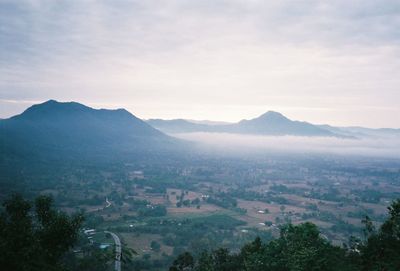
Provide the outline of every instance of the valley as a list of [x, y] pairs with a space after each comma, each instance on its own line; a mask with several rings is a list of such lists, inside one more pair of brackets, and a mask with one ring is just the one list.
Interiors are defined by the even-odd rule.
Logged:
[[[218, 248], [225, 248], [235, 254], [245, 245], [259, 237], [262, 243], [277, 239], [285, 225], [304, 225], [307, 221], [316, 225], [322, 238], [339, 247], [348, 247], [355, 241], [365, 238], [365, 223], [367, 215], [377, 228], [387, 219], [387, 207], [400, 196], [400, 160], [396, 157], [301, 151], [295, 151], [278, 144], [284, 151], [261, 149], [230, 152], [222, 145], [202, 148], [192, 142], [165, 134], [124, 110], [96, 110], [77, 103], [63, 103], [50, 101], [29, 108], [18, 116], [0, 121], [2, 147], [0, 185], [0, 200], [16, 192], [31, 200], [39, 195], [51, 196], [56, 207], [71, 215], [80, 212], [85, 218], [78, 242], [73, 251], [78, 257], [102, 255], [105, 269], [110, 268], [114, 253], [114, 240], [108, 232], [116, 234], [121, 241], [121, 270], [166, 270], [178, 256], [188, 250], [195, 257]], [[280, 127], [279, 120], [287, 124], [289, 130], [301, 124], [290, 121], [275, 113], [269, 113], [262, 117], [261, 127], [266, 120]], [[307, 140], [317, 141], [320, 137], [307, 137]]]
[[400, 271], [400, 1], [181, 1], [104, 1], [0, 0], [0, 271]]
[[195, 163], [183, 160], [157, 166], [132, 163], [107, 170], [103, 168], [99, 171], [68, 171], [62, 182], [49, 189], [35, 191], [34, 187], [32, 193], [51, 194], [62, 209], [68, 212], [83, 211], [87, 214], [86, 226], [101, 233], [105, 230], [115, 232], [120, 238], [124, 246], [137, 252], [129, 266], [142, 270], [164, 270], [176, 256], [185, 251], [190, 251], [196, 255], [216, 247], [226, 247], [237, 253], [241, 246], [259, 236], [265, 241], [270, 240], [279, 236], [280, 227], [288, 223], [296, 224], [311, 222], [318, 226], [323, 236], [334, 244], [340, 246], [348, 244], [351, 236], [362, 238], [364, 226], [361, 221], [368, 215], [378, 226], [385, 220], [387, 211], [386, 207], [395, 199], [400, 197], [400, 162], [391, 160], [358, 158], [351, 159], [331, 156], [303, 156], [287, 158], [277, 156], [248, 161], [243, 159], [215, 158], [199, 159]]

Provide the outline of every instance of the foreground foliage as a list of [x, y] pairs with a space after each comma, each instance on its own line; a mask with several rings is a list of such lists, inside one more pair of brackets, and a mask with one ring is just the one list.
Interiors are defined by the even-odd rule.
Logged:
[[[244, 270], [261, 271], [316, 271], [320, 270], [369, 271], [391, 271], [400, 270], [400, 200], [396, 200], [389, 208], [389, 216], [377, 230], [370, 218], [366, 217], [363, 221], [365, 228], [364, 232], [365, 236], [364, 240], [351, 238], [349, 245], [342, 247], [335, 246], [322, 237], [317, 227], [311, 223], [305, 223], [298, 225], [289, 224], [282, 227], [279, 238], [265, 243], [259, 237], [241, 248], [239, 252], [233, 253], [224, 248], [203, 252], [195, 257], [189, 252], [182, 253], [175, 260], [169, 270], [174, 271], [184, 270], [203, 271], [240, 271]], [[79, 242], [78, 233], [83, 221], [82, 215], [76, 215], [70, 216], [53, 208], [51, 198], [44, 196], [39, 196], [33, 204], [19, 196], [15, 195], [4, 203], [0, 215], [0, 270], [30, 271], [43, 270], [74, 270], [85, 271], [94, 270], [99, 271], [108, 269], [112, 260], [113, 254], [103, 253], [91, 245], [82, 242], [79, 246], [81, 248], [82, 258], [76, 258], [70, 249]], [[129, 259], [129, 253], [125, 250], [123, 259]]]
[[239, 271], [244, 270], [259, 271], [263, 270], [274, 271], [300, 271], [321, 270], [387, 271], [400, 270], [400, 200], [396, 200], [389, 208], [389, 217], [381, 226], [379, 230], [375, 230], [374, 226], [368, 216], [363, 221], [365, 228], [365, 240], [359, 240], [352, 238], [350, 246], [342, 247], [334, 246], [321, 236], [317, 226], [311, 223], [304, 223], [296, 226], [289, 224], [282, 228], [278, 239], [263, 244], [259, 237], [243, 247], [239, 253], [230, 253], [228, 249], [222, 248], [209, 252], [205, 251], [195, 259], [188, 251], [179, 255], [169, 270], [173, 271], [184, 270], [207, 271]]
[[78, 237], [78, 232], [83, 220], [81, 215], [68, 216], [66, 213], [59, 212], [52, 207], [52, 198], [44, 196], [38, 197], [33, 205], [20, 196], [16, 195], [3, 203], [4, 209], [0, 216], [0, 266], [2, 270], [24, 271], [29, 270], [62, 270], [63, 268], [61, 260], [65, 254], [75, 243]]

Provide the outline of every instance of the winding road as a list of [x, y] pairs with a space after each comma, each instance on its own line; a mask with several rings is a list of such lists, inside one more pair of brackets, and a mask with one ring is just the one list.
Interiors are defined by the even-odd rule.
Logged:
[[104, 231], [104, 232], [109, 234], [113, 237], [115, 244], [115, 254], [116, 252], [115, 259], [115, 271], [121, 271], [121, 243], [119, 238], [115, 233], [107, 231]]
[[105, 205], [104, 209], [110, 207], [112, 205], [110, 201], [109, 202], [108, 198], [106, 198], [106, 207]]

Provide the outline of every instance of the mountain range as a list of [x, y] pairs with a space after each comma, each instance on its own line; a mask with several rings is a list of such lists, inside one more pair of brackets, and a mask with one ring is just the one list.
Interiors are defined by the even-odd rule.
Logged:
[[124, 109], [109, 110], [103, 109], [94, 109], [75, 102], [59, 102], [50, 100], [41, 104], [34, 105], [25, 110], [22, 114], [6, 119], [0, 120], [0, 162], [14, 158], [53, 160], [69, 158], [73, 160], [85, 159], [89, 160], [101, 158], [107, 161], [123, 157], [144, 159], [147, 155], [154, 155], [158, 157], [162, 154], [170, 154], [186, 148], [189, 143], [166, 134], [202, 132], [282, 136], [284, 135], [318, 137], [358, 138], [368, 136], [400, 136], [400, 129], [371, 129], [359, 127], [349, 127], [345, 128], [326, 125], [315, 125], [307, 122], [295, 121], [289, 119], [277, 112], [270, 111], [256, 118], [235, 123], [220, 123], [205, 121], [200, 122], [181, 119], [171, 120], [152, 119], [145, 122]]
[[243, 134], [266, 135], [286, 135], [309, 136], [336, 136], [335, 133], [312, 124], [306, 122], [292, 121], [281, 114], [273, 111], [270, 111], [256, 118], [248, 120], [243, 120], [237, 123], [223, 124], [215, 124], [211, 125], [193, 122], [193, 121], [181, 119], [170, 120], [152, 119], [148, 120], [147, 123], [160, 130], [166, 133], [179, 133], [202, 132], [209, 132], [230, 133]]
[[386, 128], [376, 129], [360, 127], [336, 127], [328, 125], [317, 125], [306, 122], [290, 120], [279, 112], [269, 111], [260, 116], [249, 120], [245, 120], [235, 123], [219, 123], [204, 121], [200, 122], [196, 121], [181, 119], [166, 120], [158, 119], [150, 119], [146, 122], [154, 127], [168, 134], [188, 133], [199, 132], [227, 133], [259, 135], [282, 136], [289, 135], [293, 136], [324, 137], [351, 138], [379, 137], [384, 136], [400, 136], [400, 129], [396, 129]]
[[208, 132], [210, 132], [244, 134], [281, 136], [285, 135], [304, 136], [310, 136], [341, 137], [345, 136], [320, 126], [314, 125], [307, 122], [295, 121], [289, 119], [280, 113], [272, 111], [269, 111], [259, 117], [248, 120], [243, 120], [237, 123], [206, 125], [208, 124], [200, 124], [189, 120], [179, 119], [171, 120], [151, 119], [146, 122], [152, 126], [166, 133], [172, 134], [177, 133]]

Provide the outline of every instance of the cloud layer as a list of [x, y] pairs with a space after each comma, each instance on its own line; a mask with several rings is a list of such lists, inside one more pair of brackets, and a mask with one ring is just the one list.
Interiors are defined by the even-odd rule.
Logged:
[[245, 154], [268, 154], [269, 152], [286, 153], [317, 154], [328, 154], [343, 155], [364, 156], [400, 159], [400, 138], [396, 137], [380, 137], [357, 139], [350, 139], [319, 137], [281, 136], [266, 136], [244, 135], [220, 133], [202, 133], [195, 133], [175, 134], [172, 136], [197, 143], [200, 149], [218, 153]]
[[21, 107], [10, 105], [9, 100], [45, 100], [50, 98], [81, 101], [97, 107], [125, 107], [144, 118], [158, 117], [171, 118], [178, 117], [235, 121], [241, 117], [250, 118], [269, 110], [277, 110], [294, 119], [304, 119], [312, 122], [345, 125], [353, 124], [379, 127], [386, 126], [397, 127], [400, 122], [400, 75], [400, 3], [396, 1], [270, 1], [89, 1], [5, 1], [0, 2], [0, 105], [9, 109], [0, 111], [3, 117], [16, 113]]

